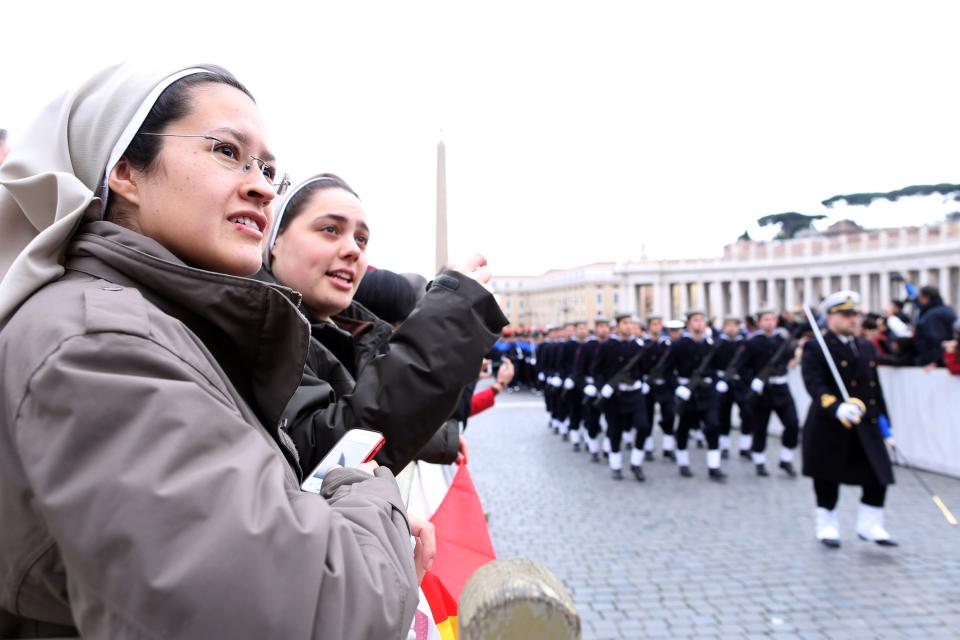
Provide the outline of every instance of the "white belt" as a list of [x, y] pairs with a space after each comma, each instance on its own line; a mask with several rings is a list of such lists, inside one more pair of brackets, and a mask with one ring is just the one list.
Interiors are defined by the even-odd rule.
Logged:
[[[677, 382], [681, 385], [685, 386], [690, 384], [691, 380], [688, 378], [682, 377], [678, 377]], [[701, 381], [705, 384], [709, 384], [713, 382], [712, 378], [708, 377], [704, 377]]]
[[781, 376], [772, 376], [768, 379], [767, 383], [773, 385], [784, 385], [788, 383], [788, 375], [783, 375]]
[[628, 383], [620, 383], [617, 388], [622, 392], [626, 392], [638, 390], [642, 388], [642, 382], [639, 380], [635, 380], [632, 384]]

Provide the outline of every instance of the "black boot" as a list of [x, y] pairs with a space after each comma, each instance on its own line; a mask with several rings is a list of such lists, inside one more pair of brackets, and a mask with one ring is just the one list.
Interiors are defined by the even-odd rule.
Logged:
[[574, 443], [573, 446], [573, 451], [575, 452], [579, 452], [580, 450], [580, 444], [578, 443]]
[[631, 465], [631, 470], [637, 481], [641, 482], [645, 482], [645, 477], [641, 466]]
[[685, 478], [689, 478], [694, 477], [688, 466], [679, 466], [679, 475]]
[[650, 462], [654, 460], [654, 455], [652, 451], [645, 451], [644, 458], [645, 462]]
[[708, 470], [709, 475], [709, 479], [715, 481], [720, 482], [724, 482], [727, 477], [725, 473], [719, 468], [712, 468]]
[[595, 452], [591, 454], [591, 458], [592, 462], [597, 463], [601, 462], [600, 461], [600, 457], [598, 453]]
[[781, 461], [779, 464], [779, 468], [783, 470], [789, 477], [794, 478], [798, 475], [797, 474], [791, 462]]
[[676, 458], [675, 453], [673, 450], [665, 450], [663, 453], [663, 457], [664, 459], [668, 459], [675, 462]]
[[569, 439], [567, 433], [563, 433], [561, 437], [562, 441], [566, 441]]
[[764, 464], [756, 464], [756, 475], [760, 477], [770, 477]]
[[744, 459], [745, 460], [750, 461], [752, 460], [751, 451], [748, 449], [740, 449], [739, 454], [740, 458]]
[[725, 460], [729, 458], [729, 450], [725, 449], [721, 451], [721, 458]]
[[623, 475], [621, 470], [619, 469], [615, 469], [613, 470], [612, 471], [612, 478], [615, 480], [621, 480], [623, 479]]

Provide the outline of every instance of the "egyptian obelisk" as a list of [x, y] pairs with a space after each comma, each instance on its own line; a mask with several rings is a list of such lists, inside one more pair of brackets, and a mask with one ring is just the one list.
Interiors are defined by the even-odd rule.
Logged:
[[436, 259], [435, 272], [438, 273], [444, 269], [448, 262], [446, 194], [445, 165], [445, 146], [442, 140], [438, 143], [437, 152], [437, 198], [436, 221]]

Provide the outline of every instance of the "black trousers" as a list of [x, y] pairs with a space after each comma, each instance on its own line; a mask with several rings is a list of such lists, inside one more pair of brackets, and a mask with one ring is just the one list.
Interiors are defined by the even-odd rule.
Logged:
[[544, 398], [548, 413], [550, 414], [552, 418], [557, 419], [558, 415], [559, 396], [560, 390], [547, 383], [544, 388]]
[[623, 433], [632, 429], [636, 429], [636, 442], [642, 443], [650, 431], [647, 419], [644, 397], [638, 389], [637, 391], [617, 392], [607, 402], [603, 410], [607, 421], [607, 436], [610, 441], [611, 452], [616, 453], [620, 452]]
[[673, 435], [676, 412], [675, 400], [672, 389], [664, 385], [652, 387], [650, 394], [646, 396], [645, 401], [647, 422], [650, 427], [650, 431], [652, 434], [655, 405], [659, 404], [660, 408], [660, 418], [659, 425], [664, 434], [669, 435]]
[[771, 414], [775, 412], [783, 425], [784, 429], [781, 440], [784, 447], [792, 449], [797, 446], [799, 438], [799, 422], [794, 402], [787, 385], [768, 385], [762, 394], [754, 400], [751, 411], [753, 422], [753, 433], [752, 452], [764, 452], [766, 448], [768, 427]]
[[751, 405], [747, 400], [748, 391], [741, 382], [730, 383], [730, 387], [727, 393], [720, 394], [718, 416], [720, 435], [729, 436], [732, 425], [732, 409], [735, 403], [739, 409], [741, 426], [740, 427], [741, 434], [748, 435], [752, 433], [753, 422]]
[[588, 435], [592, 439], [596, 439], [600, 435], [601, 429], [600, 418], [601, 420], [601, 411], [593, 405], [594, 398], [586, 397], [581, 410], [582, 419]]
[[570, 424], [569, 429], [573, 431], [579, 428], [581, 423], [583, 406], [582, 402], [583, 398], [581, 389], [575, 387], [567, 392], [566, 396], [563, 396], [563, 401], [566, 405], [566, 414], [570, 419]]
[[[815, 494], [816, 494], [817, 506], [830, 510], [835, 508], [839, 499], [839, 483], [814, 478], [813, 481]], [[882, 485], [863, 485], [861, 501], [864, 504], [877, 507], [883, 507], [885, 499], [886, 487]]]
[[687, 449], [690, 431], [696, 429], [702, 429], [706, 438], [708, 449], [719, 449], [718, 397], [712, 389], [700, 389], [685, 404], [680, 412], [679, 421], [676, 436], [677, 449], [682, 451]]

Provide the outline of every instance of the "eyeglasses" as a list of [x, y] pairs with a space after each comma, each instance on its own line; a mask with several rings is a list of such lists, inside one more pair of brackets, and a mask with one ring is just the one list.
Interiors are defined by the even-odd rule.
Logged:
[[[273, 182], [276, 178], [276, 168], [264, 160], [252, 155], [243, 155], [239, 144], [215, 136], [199, 134], [182, 134], [141, 132], [140, 135], [163, 137], [194, 138], [201, 138], [211, 141], [210, 153], [215, 162], [226, 168], [243, 173], [248, 173], [256, 164], [261, 174], [278, 196], [283, 196], [291, 184], [288, 174], [284, 174], [279, 182]], [[253, 162], [244, 162], [244, 157], [248, 158]]]

